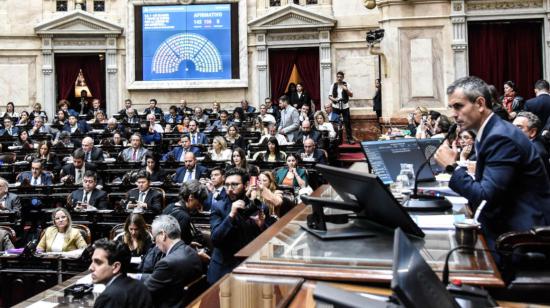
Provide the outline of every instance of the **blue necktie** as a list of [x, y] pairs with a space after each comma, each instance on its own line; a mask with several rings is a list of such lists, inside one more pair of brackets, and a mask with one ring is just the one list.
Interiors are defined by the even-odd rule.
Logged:
[[195, 139], [196, 135], [197, 134], [193, 134], [192, 139], [192, 144], [196, 144], [196, 137]]
[[192, 175], [193, 171], [192, 170], [188, 170], [187, 173], [186, 182], [192, 180]]

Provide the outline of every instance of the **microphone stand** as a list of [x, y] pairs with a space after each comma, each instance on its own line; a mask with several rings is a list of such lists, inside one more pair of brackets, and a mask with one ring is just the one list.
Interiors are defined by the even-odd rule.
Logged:
[[[448, 200], [442, 196], [436, 196], [426, 195], [418, 196], [418, 178], [420, 173], [430, 161], [435, 154], [437, 149], [431, 153], [427, 160], [422, 163], [416, 172], [415, 177], [415, 181], [412, 195], [403, 205], [407, 210], [412, 211], [442, 211], [447, 210], [452, 208], [452, 203]], [[437, 148], [439, 148], [443, 143], [449, 139], [449, 136], [453, 135], [456, 130], [456, 123], [449, 130], [447, 136], [440, 143]]]

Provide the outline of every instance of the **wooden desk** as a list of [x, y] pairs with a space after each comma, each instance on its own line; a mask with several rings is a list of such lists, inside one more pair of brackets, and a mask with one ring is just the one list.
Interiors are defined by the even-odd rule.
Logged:
[[[312, 212], [310, 208], [301, 204], [256, 239], [236, 254], [241, 258], [248, 258], [233, 272], [240, 274], [256, 274], [303, 277], [307, 279], [389, 284], [392, 277], [391, 269], [393, 258], [393, 234], [380, 234], [374, 237], [358, 239], [349, 239], [333, 241], [323, 241], [302, 229], [298, 223], [305, 223], [306, 216]], [[493, 259], [489, 253], [479, 252], [472, 254], [457, 252], [450, 258], [450, 279], [459, 279], [468, 284], [496, 287], [503, 287], [504, 285]], [[454, 236], [454, 230], [425, 230], [426, 238], [415, 242], [423, 257], [438, 274], [442, 272], [446, 252], [457, 245]], [[314, 193], [314, 195], [329, 198], [332, 192], [329, 186], [324, 185]], [[480, 236], [477, 248], [487, 248], [484, 239]]]

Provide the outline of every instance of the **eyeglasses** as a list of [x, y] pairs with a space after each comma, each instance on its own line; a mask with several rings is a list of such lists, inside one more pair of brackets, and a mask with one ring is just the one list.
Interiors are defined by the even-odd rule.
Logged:
[[233, 189], [237, 189], [242, 183], [225, 183], [225, 185], [229, 190], [229, 188]]

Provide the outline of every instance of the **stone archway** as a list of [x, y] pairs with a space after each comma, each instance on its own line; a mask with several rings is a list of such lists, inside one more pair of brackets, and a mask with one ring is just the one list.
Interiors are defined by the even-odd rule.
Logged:
[[327, 95], [322, 94], [327, 93], [332, 83], [332, 62], [330, 32], [336, 23], [335, 19], [316, 13], [311, 12], [297, 5], [290, 4], [285, 7], [253, 20], [248, 24], [251, 31], [255, 33], [256, 45], [256, 71], [258, 87], [258, 91], [257, 95], [258, 102], [263, 102], [266, 97], [270, 97], [270, 83], [268, 69], [268, 49], [285, 48], [314, 47], [319, 47], [321, 105], [324, 105], [328, 99]]
[[58, 18], [40, 24], [35, 27], [35, 33], [42, 38], [42, 69], [43, 91], [41, 100], [44, 104], [44, 110], [52, 117], [56, 107], [55, 65], [54, 60], [55, 53], [73, 54], [88, 53], [105, 53], [106, 77], [105, 101], [108, 115], [112, 115], [117, 112], [117, 104], [119, 93], [118, 85], [119, 81], [117, 54], [117, 38], [122, 34], [123, 30], [121, 26], [99, 19], [91, 14], [81, 10], [76, 10]]

